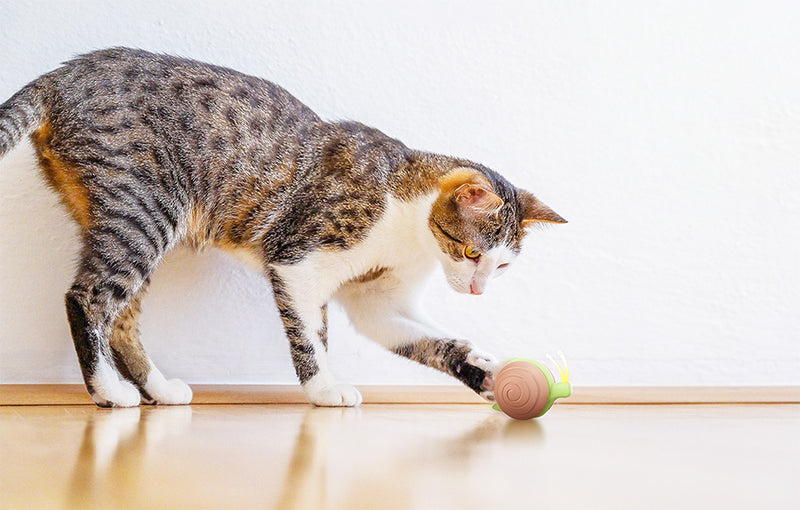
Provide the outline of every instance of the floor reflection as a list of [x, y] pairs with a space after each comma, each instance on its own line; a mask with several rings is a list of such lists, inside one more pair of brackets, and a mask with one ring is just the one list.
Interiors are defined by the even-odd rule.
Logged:
[[302, 405], [232, 405], [105, 410], [87, 406], [0, 406], [0, 509], [102, 508], [189, 509], [203, 508], [358, 509], [531, 508], [535, 506], [574, 508], [678, 508], [704, 506], [716, 508], [789, 508], [798, 501], [796, 476], [800, 445], [796, 440], [800, 417], [798, 405], [674, 406], [566, 406], [538, 421], [517, 422], [480, 405], [367, 405], [359, 409], [318, 409]]
[[191, 508], [198, 502], [218, 508], [223, 501], [229, 504], [257, 502], [258, 508], [297, 509], [420, 508], [430, 508], [486, 506], [497, 500], [485, 487], [512, 493], [522, 477], [516, 472], [500, 477], [490, 462], [508, 456], [513, 469], [528, 471], [545, 436], [538, 421], [519, 422], [489, 410], [476, 413], [474, 408], [419, 409], [411, 411], [403, 407], [374, 406], [352, 409], [293, 406], [216, 406], [193, 410], [190, 406], [146, 407], [127, 409], [88, 409], [78, 451], [63, 506], [70, 509], [171, 507], [176, 504]]
[[192, 409], [188, 406], [169, 407], [147, 407], [120, 409], [104, 409], [96, 408], [87, 420], [77, 460], [73, 472], [65, 506], [76, 509], [137, 507], [141, 490], [141, 478], [148, 453], [170, 436], [179, 435], [189, 428], [192, 418]]
[[[444, 498], [458, 490], [462, 494], [455, 499], [470, 499], [464, 492], [464, 479], [448, 475], [463, 468], [469, 463], [480, 464], [487, 445], [504, 444], [504, 448], [513, 449], [515, 444], [524, 445], [527, 451], [544, 441], [544, 431], [538, 420], [518, 421], [499, 414], [491, 414], [474, 426], [446, 438], [409, 441], [407, 437], [393, 437], [391, 426], [382, 436], [388, 444], [377, 447], [371, 464], [365, 468], [363, 448], [371, 448], [366, 444], [350, 444], [361, 449], [351, 455], [362, 460], [359, 466], [347, 466], [347, 452], [341, 452], [339, 441], [344, 436], [351, 435], [363, 417], [358, 409], [309, 408], [305, 414], [296, 439], [292, 457], [277, 508], [283, 510], [336, 508], [341, 509], [372, 508], [416, 508], [420, 506], [414, 487], [426, 487], [422, 492], [438, 491]], [[330, 486], [344, 480], [350, 485], [344, 487]], [[350, 476], [344, 471], [352, 468], [357, 476]], [[398, 446], [391, 445], [396, 440]]]
[[279, 510], [327, 508], [327, 468], [329, 448], [335, 430], [340, 423], [359, 419], [361, 409], [331, 408], [319, 408], [309, 407], [305, 413], [298, 433], [283, 488], [276, 507]]

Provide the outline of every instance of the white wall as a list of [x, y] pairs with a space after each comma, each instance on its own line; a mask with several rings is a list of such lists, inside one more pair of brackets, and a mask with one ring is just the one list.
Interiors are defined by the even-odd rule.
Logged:
[[[475, 3], [291, 2], [132, 2], [118, 8], [109, 2], [1, 2], [0, 98], [7, 98], [28, 81], [75, 54], [110, 45], [128, 45], [189, 56], [265, 77], [283, 85], [325, 118], [356, 118], [416, 147], [481, 160], [537, 194], [571, 222], [533, 235], [517, 265], [482, 297], [456, 295], [437, 279], [425, 299], [439, 319], [499, 354], [536, 356], [562, 348], [569, 358], [575, 384], [704, 385], [800, 384], [800, 273], [798, 266], [800, 195], [800, 10], [797, 3], [747, 2], [514, 2], [488, 9]], [[143, 315], [144, 342], [164, 372], [191, 382], [282, 383], [294, 381], [287, 347], [266, 283], [259, 277], [218, 251], [197, 255], [176, 251], [157, 272]], [[30, 147], [22, 146], [0, 164], [0, 383], [80, 381], [63, 306], [77, 247], [74, 229], [34, 171]], [[391, 356], [352, 332], [339, 311], [331, 315], [332, 366], [341, 379], [363, 383], [439, 383], [449, 379]]]

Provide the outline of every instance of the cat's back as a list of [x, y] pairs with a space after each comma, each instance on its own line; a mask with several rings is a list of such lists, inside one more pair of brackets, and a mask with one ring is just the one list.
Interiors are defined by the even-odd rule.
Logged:
[[[222, 67], [190, 59], [136, 49], [118, 47], [91, 52], [72, 59], [56, 70], [42, 77], [54, 118], [70, 119], [75, 126], [98, 124], [108, 126], [107, 131], [133, 129], [137, 123], [150, 127], [186, 132], [206, 128], [236, 131], [239, 137], [253, 137], [275, 136], [288, 129], [296, 129], [298, 125], [318, 122], [319, 118], [314, 112], [283, 88], [267, 80]], [[120, 111], [125, 113], [125, 121], [120, 120]]]

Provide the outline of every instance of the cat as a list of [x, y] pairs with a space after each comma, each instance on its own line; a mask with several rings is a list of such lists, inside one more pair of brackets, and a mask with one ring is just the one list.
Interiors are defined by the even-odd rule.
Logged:
[[147, 355], [138, 336], [139, 307], [152, 272], [170, 249], [181, 243], [197, 248], [216, 246], [252, 260], [270, 282], [288, 340], [295, 371], [309, 402], [319, 406], [357, 406], [363, 400], [357, 388], [335, 382], [327, 363], [327, 302], [339, 301], [356, 330], [399, 355], [450, 374], [490, 401], [499, 364], [496, 358], [438, 328], [419, 307], [420, 285], [439, 263], [451, 287], [460, 293], [483, 294], [490, 278], [504, 271], [519, 253], [527, 228], [538, 222], [565, 223], [564, 219], [528, 192], [515, 187], [493, 170], [471, 161], [413, 150], [375, 129], [356, 122], [326, 122], [277, 84], [232, 70], [178, 57], [125, 48], [111, 48], [81, 55], [33, 81], [0, 106], [0, 158], [29, 134], [41, 169], [80, 228], [82, 244], [74, 281], [65, 298], [71, 332], [86, 388], [96, 404], [105, 407], [190, 403], [193, 390], [179, 379], [166, 379]]

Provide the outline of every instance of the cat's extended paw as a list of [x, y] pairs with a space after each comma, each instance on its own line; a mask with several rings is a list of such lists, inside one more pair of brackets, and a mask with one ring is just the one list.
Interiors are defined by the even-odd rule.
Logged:
[[354, 407], [360, 405], [363, 400], [361, 395], [358, 389], [351, 385], [345, 384], [337, 384], [325, 383], [321, 381], [315, 381], [316, 376], [302, 386], [309, 402], [317, 406], [326, 407]]
[[148, 394], [151, 398], [149, 403], [161, 405], [181, 405], [191, 403], [193, 395], [192, 389], [185, 383], [179, 379], [174, 379], [166, 380], [162, 379], [157, 386], [149, 381], [145, 388]]
[[473, 348], [467, 356], [465, 360], [465, 364], [460, 367], [460, 374], [464, 382], [486, 400], [494, 401], [494, 383], [497, 372], [502, 368], [502, 364], [493, 356]]

